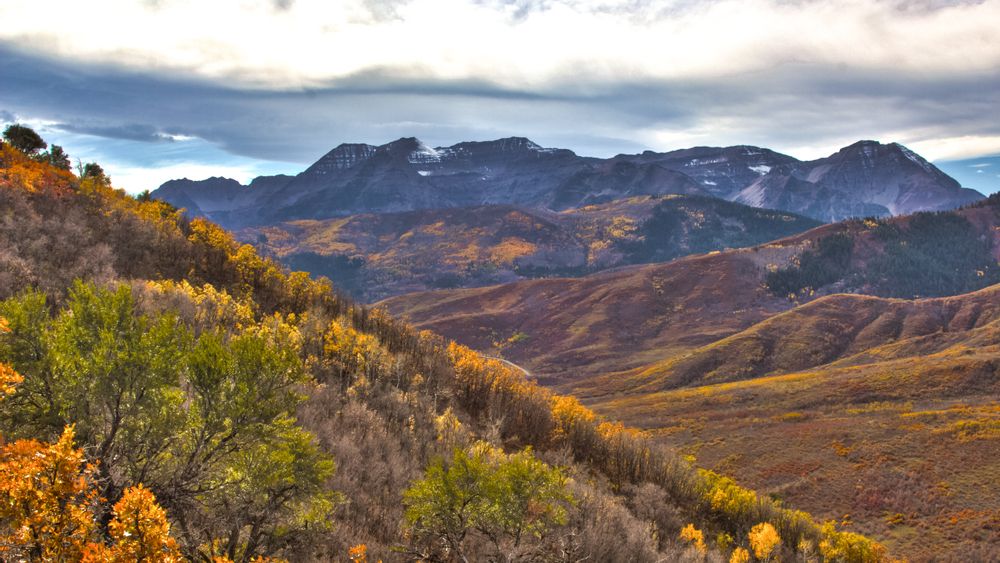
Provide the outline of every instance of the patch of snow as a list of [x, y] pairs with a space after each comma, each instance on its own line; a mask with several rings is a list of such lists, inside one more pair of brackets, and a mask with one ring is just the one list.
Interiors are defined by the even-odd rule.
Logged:
[[759, 175], [764, 175], [770, 172], [771, 167], [767, 165], [757, 165], [755, 166], [750, 166], [749, 169], [755, 172]]
[[718, 164], [727, 162], [729, 160], [725, 157], [720, 157], [716, 158], [694, 159], [685, 164], [685, 166], [702, 166], [712, 164]]
[[431, 175], [432, 172], [430, 171], [424, 170], [420, 170], [416, 172], [421, 176], [425, 176], [424, 177]]
[[441, 156], [438, 151], [425, 145], [421, 142], [416, 149], [408, 155], [408, 162], [415, 164], [420, 164], [434, 162], [440, 162]]
[[925, 171], [932, 174], [935, 173], [934, 167], [924, 159], [903, 145], [896, 143], [894, 144], [899, 148], [906, 158], [920, 166]]

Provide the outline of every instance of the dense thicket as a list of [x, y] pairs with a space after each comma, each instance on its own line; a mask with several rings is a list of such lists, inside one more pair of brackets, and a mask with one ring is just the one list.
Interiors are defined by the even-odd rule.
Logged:
[[[345, 559], [348, 553], [387, 560], [493, 560], [610, 561], [711, 560], [754, 551], [761, 523], [769, 523], [781, 540], [765, 556], [794, 560], [880, 561], [885, 550], [864, 538], [822, 526], [711, 472], [698, 472], [639, 432], [605, 422], [570, 398], [555, 396], [503, 365], [336, 296], [328, 284], [284, 271], [209, 222], [184, 220], [171, 207], [112, 190], [103, 177], [81, 179], [2, 145], [0, 161], [0, 289], [7, 298], [0, 307], [10, 331], [0, 335], [0, 364], [10, 364], [24, 376], [0, 408], [0, 423], [6, 436], [53, 441], [71, 424], [89, 461], [96, 462], [98, 533], [113, 534], [115, 508], [142, 482], [166, 509], [182, 554], [198, 561], [221, 555], [246, 562], [259, 554], [301, 560]], [[481, 490], [483, 500], [465, 520], [450, 520], [453, 496], [439, 494], [443, 482]], [[479, 465], [467, 472], [455, 468], [471, 459]], [[518, 487], [499, 487], [498, 475]]]
[[648, 263], [665, 261], [687, 255], [734, 248], [746, 247], [783, 238], [819, 225], [816, 221], [787, 213], [761, 209], [701, 196], [687, 196], [683, 198], [667, 199], [655, 207], [650, 218], [643, 223], [636, 241], [622, 244], [628, 258], [628, 263]]
[[[766, 283], [772, 292], [779, 295], [793, 295], [805, 293], [836, 284], [839, 290], [857, 290], [884, 297], [912, 298], [954, 295], [970, 292], [1000, 282], [1000, 269], [994, 256], [994, 234], [977, 227], [967, 218], [956, 212], [915, 213], [905, 219], [868, 219], [847, 223], [847, 232], [820, 238], [815, 248], [803, 251], [791, 265], [768, 273]], [[1000, 204], [994, 196], [977, 205], [1000, 215]], [[855, 247], [864, 248], [864, 252], [855, 252]]]

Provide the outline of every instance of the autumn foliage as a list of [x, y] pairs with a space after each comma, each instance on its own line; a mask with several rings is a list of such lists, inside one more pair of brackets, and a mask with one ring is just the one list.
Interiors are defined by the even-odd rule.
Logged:
[[[722, 535], [742, 539], [763, 522], [783, 540], [778, 549], [793, 551], [804, 542], [832, 561], [883, 561], [885, 550], [864, 537], [820, 526], [806, 514], [788, 510], [718, 474], [698, 471], [644, 433], [601, 418], [573, 398], [554, 395], [503, 363], [426, 333], [419, 334], [376, 309], [359, 306], [335, 294], [328, 283], [286, 271], [208, 221], [185, 219], [180, 211], [157, 201], [132, 199], [96, 178], [81, 178], [36, 161], [6, 145], [0, 148], [0, 200], [17, 221], [0, 223], [0, 369], [0, 427], [9, 441], [0, 451], [0, 549], [4, 560], [176, 561], [184, 557], [217, 563], [283, 557], [293, 560], [365, 559], [409, 553], [446, 561], [460, 548], [473, 561], [515, 553], [540, 560], [544, 554], [604, 561], [671, 561], [694, 544], [697, 551], [723, 550], [710, 539]], [[683, 523], [691, 523], [688, 539], [680, 537]]]
[[[74, 445], [74, 429], [67, 426], [59, 439], [51, 444], [29, 439], [6, 443], [0, 451], [0, 555], [9, 560], [120, 562], [141, 561], [170, 563], [182, 560], [176, 542], [170, 535], [170, 527], [164, 510], [158, 506], [153, 495], [141, 485], [127, 489], [114, 507], [107, 528], [107, 542], [101, 541], [100, 526], [100, 499], [96, 488], [97, 468], [86, 461], [83, 451]], [[21, 379], [7, 377], [8, 382]]]

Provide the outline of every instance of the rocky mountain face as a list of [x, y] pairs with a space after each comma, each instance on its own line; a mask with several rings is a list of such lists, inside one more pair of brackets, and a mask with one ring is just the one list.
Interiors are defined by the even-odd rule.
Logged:
[[883, 144], [872, 141], [859, 141], [828, 157], [808, 162], [788, 163], [772, 169], [742, 189], [730, 199], [750, 206], [773, 208], [796, 212], [824, 221], [836, 221], [848, 217], [903, 215], [921, 211], [949, 210], [982, 199], [983, 195], [974, 190], [962, 188], [958, 183], [926, 160], [898, 143]]
[[827, 222], [854, 216], [881, 216], [954, 208], [982, 198], [980, 193], [964, 188], [924, 159], [900, 145], [863, 141], [845, 148], [830, 157], [806, 162], [763, 148], [749, 146], [699, 147], [663, 153], [652, 152], [602, 159], [582, 157], [566, 149], [544, 148], [527, 139], [515, 137], [484, 142], [466, 142], [447, 147], [430, 148], [416, 138], [405, 138], [383, 145], [341, 144], [297, 176], [258, 177], [247, 187], [221, 177], [200, 181], [172, 180], [153, 193], [156, 197], [232, 228], [266, 225], [294, 219], [322, 219], [368, 213], [384, 213], [491, 205], [513, 205], [559, 211], [636, 196], [673, 194], [706, 195], [754, 206], [794, 212]]

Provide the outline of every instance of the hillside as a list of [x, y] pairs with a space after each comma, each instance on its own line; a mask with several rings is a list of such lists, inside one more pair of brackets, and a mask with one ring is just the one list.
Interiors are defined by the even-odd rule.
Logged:
[[[1000, 364], [1000, 287], [997, 275], [1000, 199], [995, 198], [954, 212], [917, 214], [888, 220], [865, 219], [829, 225], [770, 244], [578, 278], [513, 283], [484, 289], [412, 294], [385, 301], [386, 308], [416, 323], [515, 361], [542, 381], [575, 395], [604, 415], [617, 416], [723, 473], [733, 473], [768, 494], [886, 540], [895, 551], [917, 560], [991, 560], [997, 539], [998, 498], [991, 484], [996, 480], [996, 402]], [[825, 490], [845, 502], [830, 503]]]
[[483, 288], [415, 293], [392, 298], [378, 304], [418, 327], [431, 330], [480, 350], [492, 350], [530, 370], [534, 376], [551, 383], [626, 370], [655, 361], [676, 352], [703, 345], [738, 331], [792, 306], [788, 299], [770, 294], [763, 285], [766, 263], [790, 259], [795, 252], [794, 246], [778, 246], [757, 250], [740, 250], [683, 258], [669, 263], [629, 267], [579, 278], [559, 278], [525, 281]]
[[19, 557], [134, 559], [146, 552], [152, 560], [252, 561], [261, 555], [299, 560], [481, 560], [493, 558], [614, 561], [723, 560], [738, 546], [744, 553], [760, 529], [782, 538], [767, 553], [786, 560], [815, 554], [829, 561], [884, 561], [885, 549], [862, 537], [817, 523], [710, 472], [699, 471], [640, 433], [603, 420], [570, 398], [552, 395], [503, 365], [337, 296], [327, 283], [285, 271], [210, 222], [186, 219], [170, 206], [113, 190], [103, 175], [80, 178], [2, 145], [0, 149], [0, 198], [3, 286], [0, 329], [2, 465], [0, 528], [6, 550]]
[[301, 220], [239, 231], [236, 235], [293, 268], [329, 277], [340, 288], [367, 302], [414, 291], [460, 287], [473, 287], [555, 275], [580, 275], [624, 265], [667, 261], [684, 255], [753, 245], [794, 234], [818, 225], [813, 221], [789, 214], [755, 209], [705, 196], [639, 196], [557, 213], [527, 208], [496, 206], [357, 215], [339, 219]]
[[[854, 220], [826, 226], [760, 246], [680, 259], [670, 263], [628, 268], [584, 277], [518, 282], [487, 288], [409, 294], [385, 300], [383, 304], [391, 313], [481, 350], [502, 348], [503, 356], [528, 368], [539, 377], [562, 381], [624, 371], [715, 342], [796, 305], [828, 294], [846, 292], [908, 298], [966, 293], [1000, 281], [1000, 269], [996, 266], [1000, 247], [996, 227], [1000, 225], [1000, 199], [992, 199], [954, 212], [926, 213], [883, 220]], [[514, 334], [520, 335], [513, 343], [504, 343]]]
[[[1000, 535], [1000, 499], [994, 486], [1000, 464], [997, 454], [1000, 357], [1000, 285], [969, 294], [937, 299], [901, 300], [851, 295], [828, 296], [773, 317], [715, 343], [636, 371], [625, 378], [591, 380], [578, 389], [599, 412], [612, 413], [653, 432], [661, 441], [688, 452], [718, 471], [729, 472], [771, 495], [826, 517], [850, 520], [851, 528], [886, 539], [893, 550], [919, 560], [936, 560], [947, 545], [948, 561], [991, 561]], [[845, 500], [833, 505], [820, 491]]]

